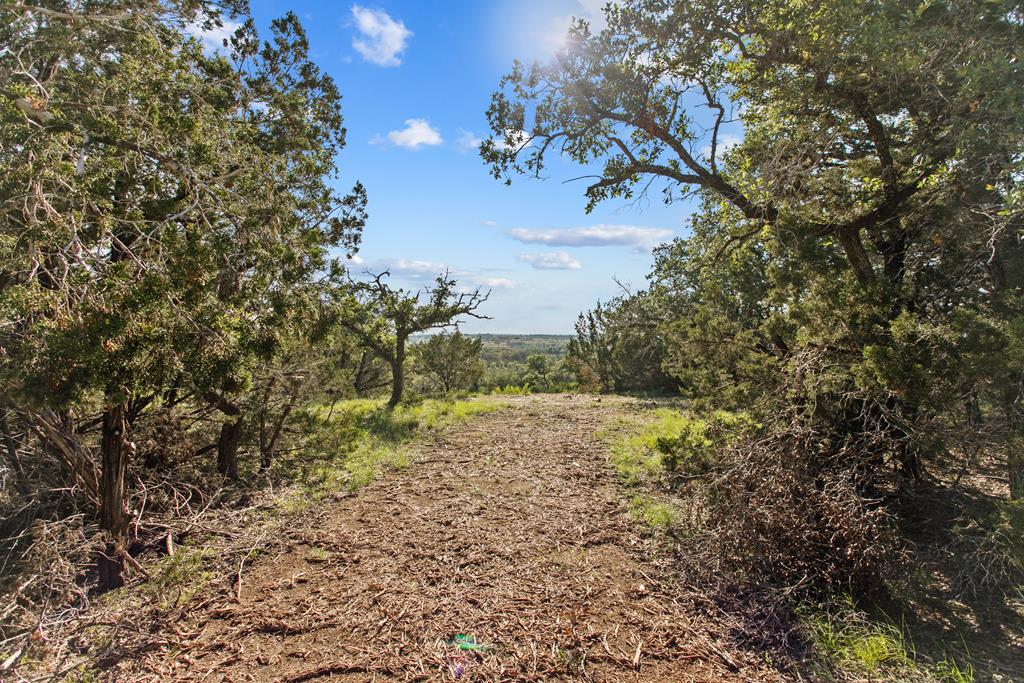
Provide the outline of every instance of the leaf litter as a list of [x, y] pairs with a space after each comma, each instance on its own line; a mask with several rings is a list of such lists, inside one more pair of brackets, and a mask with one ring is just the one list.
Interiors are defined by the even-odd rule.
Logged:
[[785, 678], [760, 653], [737, 646], [735, 620], [681, 585], [659, 540], [631, 519], [627, 496], [608, 465], [606, 448], [594, 435], [612, 418], [636, 407], [630, 399], [537, 395], [511, 399], [509, 407], [445, 432], [420, 445], [413, 467], [371, 483], [354, 496], [307, 516], [307, 527], [293, 530], [270, 553], [249, 561], [244, 589], [205, 597], [184, 625], [160, 636], [161, 645], [117, 666], [113, 680], [193, 682], [258, 681], [527, 681], [560, 680], [617, 681], [771, 681]]

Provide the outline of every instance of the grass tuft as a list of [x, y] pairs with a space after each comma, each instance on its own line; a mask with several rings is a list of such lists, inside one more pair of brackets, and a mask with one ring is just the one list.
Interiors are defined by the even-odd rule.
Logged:
[[667, 530], [677, 524], [678, 513], [671, 505], [661, 502], [649, 496], [637, 495], [631, 499], [631, 512], [634, 518], [653, 529], [662, 530]]
[[210, 551], [202, 549], [179, 548], [174, 554], [164, 557], [153, 566], [149, 580], [143, 585], [143, 589], [159, 602], [162, 608], [172, 608], [188, 602], [204, 588], [214, 576], [209, 567]]
[[496, 387], [491, 391], [491, 395], [522, 396], [532, 395], [533, 391], [529, 383], [525, 383], [521, 385], [507, 385]]
[[638, 423], [635, 419], [621, 418], [598, 436], [610, 442], [611, 462], [625, 483], [632, 486], [680, 475], [696, 475], [707, 471], [720, 445], [735, 434], [755, 425], [750, 419], [741, 414], [717, 411], [703, 419], [673, 408], [660, 408], [653, 412], [653, 419]]
[[974, 671], [970, 665], [963, 665], [948, 655], [939, 662], [931, 662], [919, 656], [905, 629], [881, 615], [871, 616], [857, 608], [848, 595], [840, 604], [825, 609], [818, 607], [799, 610], [809, 631], [814, 649], [826, 669], [846, 676], [853, 674], [873, 680], [908, 681], [940, 681], [944, 683], [974, 683]]

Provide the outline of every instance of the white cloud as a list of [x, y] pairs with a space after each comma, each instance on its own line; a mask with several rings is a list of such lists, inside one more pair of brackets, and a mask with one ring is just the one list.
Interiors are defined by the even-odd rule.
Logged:
[[603, 8], [608, 4], [608, 0], [576, 0], [583, 10], [583, 13], [592, 23], [599, 22], [601, 29], [606, 25], [604, 17]]
[[371, 139], [371, 144], [381, 144], [388, 143], [409, 149], [415, 149], [423, 145], [432, 146], [440, 145], [443, 141], [440, 132], [429, 124], [426, 119], [406, 119], [404, 129], [389, 132], [385, 138], [378, 135]]
[[491, 220], [485, 220], [481, 222], [481, 225], [487, 227], [495, 227], [499, 224], [495, 221]]
[[355, 265], [360, 265], [360, 266], [365, 264], [365, 260], [357, 254], [353, 254], [348, 256], [348, 260]]
[[440, 275], [447, 273], [451, 277], [457, 279], [463, 290], [470, 290], [476, 287], [495, 289], [514, 289], [519, 284], [509, 278], [497, 277], [482, 277], [481, 273], [458, 268], [446, 263], [426, 260], [399, 258], [376, 259], [368, 264], [358, 256], [353, 256], [351, 260], [359, 265], [366, 265], [366, 270], [374, 274], [388, 271], [393, 277], [418, 285], [429, 285]]
[[460, 130], [460, 134], [456, 142], [457, 147], [462, 151], [468, 152], [475, 151], [478, 149], [483, 140], [470, 131]]
[[583, 266], [579, 261], [563, 251], [553, 252], [529, 254], [523, 254], [519, 256], [519, 260], [530, 265], [535, 269], [548, 270], [578, 270]]
[[397, 66], [401, 64], [400, 55], [406, 48], [409, 38], [414, 34], [400, 21], [396, 21], [382, 10], [374, 10], [353, 4], [352, 11], [356, 28], [361, 36], [353, 38], [352, 47], [366, 60], [379, 66]]
[[196, 23], [190, 23], [185, 26], [185, 32], [197, 38], [201, 43], [206, 51], [212, 53], [225, 51], [224, 42], [232, 36], [242, 24], [223, 18], [221, 20], [221, 26], [213, 26], [209, 29], [205, 29], [200, 25]]
[[454, 274], [458, 272], [443, 263], [401, 258], [395, 259], [386, 259], [378, 261], [373, 264], [377, 269], [390, 271], [392, 275], [404, 277], [419, 278], [426, 276], [431, 279], [448, 271]]
[[514, 281], [507, 278], [483, 278], [476, 281], [479, 285], [490, 288], [501, 289], [508, 289], [515, 288], [518, 284]]
[[[720, 161], [723, 155], [727, 153], [729, 150], [742, 142], [742, 136], [733, 134], [723, 134], [719, 136], [716, 151], [716, 161]], [[701, 155], [706, 159], [710, 160], [711, 150], [710, 144], [708, 144], [701, 149]]]
[[509, 230], [507, 234], [519, 242], [571, 247], [594, 246], [626, 246], [650, 248], [671, 238], [674, 234], [672, 230], [657, 228], [648, 228], [626, 225], [613, 225], [599, 224], [595, 226], [566, 229], [536, 229], [518, 228]]

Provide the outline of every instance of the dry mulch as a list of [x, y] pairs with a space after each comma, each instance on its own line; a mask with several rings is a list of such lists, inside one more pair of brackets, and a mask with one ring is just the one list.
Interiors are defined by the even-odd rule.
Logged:
[[[534, 396], [511, 400], [511, 406], [453, 429], [420, 446], [412, 468], [388, 475], [328, 509], [308, 517], [308, 525], [277, 553], [253, 559], [244, 571], [240, 590], [206, 598], [201, 608], [166, 641], [174, 644], [137, 660], [116, 679], [138, 681], [313, 681], [428, 680], [501, 681], [578, 680], [609, 681], [741, 681], [781, 679], [780, 674], [764, 667], [764, 657], [734, 644], [719, 616], [685, 600], [656, 541], [630, 517], [627, 498], [607, 464], [606, 449], [593, 435], [609, 418], [630, 408], [629, 400], [572, 396]], [[461, 650], [452, 639], [459, 634], [476, 638], [477, 650]]]

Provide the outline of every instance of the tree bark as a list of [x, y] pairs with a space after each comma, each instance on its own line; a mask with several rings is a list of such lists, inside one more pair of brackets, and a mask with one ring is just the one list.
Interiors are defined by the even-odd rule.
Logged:
[[123, 548], [122, 543], [128, 530], [128, 515], [125, 506], [125, 476], [131, 449], [126, 436], [126, 404], [122, 402], [104, 410], [102, 422], [101, 457], [100, 508], [101, 526], [112, 537], [105, 553], [101, 554], [98, 561], [98, 569], [101, 585], [105, 588], [116, 588], [124, 584]]
[[261, 418], [260, 445], [260, 474], [265, 473], [271, 467], [276, 451], [277, 442], [283, 430], [284, 426], [298, 399], [298, 392], [292, 394], [277, 421], [272, 432], [268, 432], [265, 420], [265, 413]]
[[122, 538], [127, 529], [127, 514], [124, 503], [124, 484], [129, 452], [126, 434], [125, 404], [121, 403], [107, 409], [103, 414], [101, 456], [102, 467], [101, 476], [101, 526], [117, 538]]
[[1016, 500], [1024, 499], [1024, 373], [1016, 373], [1009, 377], [1004, 393], [1005, 409], [1009, 432], [1007, 439], [1007, 470], [1011, 499]]
[[223, 423], [218, 443], [218, 451], [217, 468], [219, 473], [233, 480], [238, 478], [238, 469], [237, 454], [242, 428], [242, 422], [240, 417], [231, 421]]
[[838, 230], [837, 237], [846, 255], [848, 261], [859, 283], [865, 287], [870, 286], [875, 280], [875, 273], [861, 239], [859, 229], [850, 228]]
[[1008, 454], [1008, 474], [1011, 499], [1016, 500], [1024, 499], [1024, 453], [1022, 450], [1020, 441], [1011, 437]]
[[390, 411], [399, 405], [404, 391], [404, 364], [406, 352], [405, 346], [406, 340], [405, 336], [398, 335], [396, 343], [396, 347], [394, 356], [391, 362], [392, 372], [392, 392], [387, 406]]

